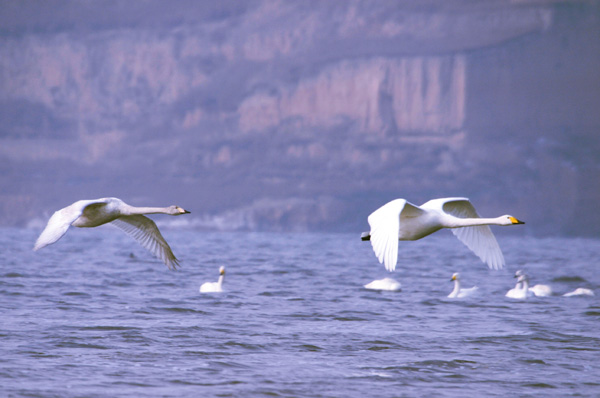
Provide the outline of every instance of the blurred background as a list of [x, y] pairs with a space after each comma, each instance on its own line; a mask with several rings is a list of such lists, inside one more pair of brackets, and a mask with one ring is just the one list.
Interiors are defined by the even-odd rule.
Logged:
[[0, 225], [42, 228], [52, 212], [79, 199], [116, 196], [133, 205], [156, 206], [179, 205], [193, 212], [189, 217], [161, 217], [161, 222], [196, 228], [231, 230], [312, 231], [367, 231], [367, 215], [389, 200], [402, 197], [418, 205], [437, 196], [468, 196], [483, 217], [509, 213], [526, 221], [526, 234], [600, 236], [600, 2], [535, 0], [310, 1], [82, 0], [1, 0], [0, 9]]

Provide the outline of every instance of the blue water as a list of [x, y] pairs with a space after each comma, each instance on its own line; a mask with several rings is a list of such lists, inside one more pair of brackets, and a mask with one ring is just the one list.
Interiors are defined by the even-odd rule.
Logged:
[[[307, 234], [217, 233], [167, 229], [162, 232], [183, 264], [179, 272], [170, 271], [123, 233], [109, 226], [89, 230], [73, 229], [57, 244], [31, 252], [38, 230], [0, 229], [0, 396], [13, 397], [365, 397], [600, 396], [600, 240], [516, 238], [508, 234], [497, 237], [507, 260], [507, 270], [490, 271], [446, 230], [416, 242], [400, 242], [399, 270], [389, 275], [376, 260], [368, 242], [361, 242], [358, 234]], [[524, 268], [534, 283], [551, 284], [556, 296], [516, 301], [503, 296], [514, 284], [514, 270]], [[454, 301], [446, 297], [453, 287], [449, 277], [459, 270], [465, 287], [480, 286], [478, 296]], [[365, 283], [390, 275], [403, 284], [402, 292], [380, 292], [363, 289]], [[197, 289], [204, 281], [216, 281], [221, 264], [227, 268], [223, 294], [200, 294]], [[596, 297], [561, 297], [578, 286], [596, 290]]]

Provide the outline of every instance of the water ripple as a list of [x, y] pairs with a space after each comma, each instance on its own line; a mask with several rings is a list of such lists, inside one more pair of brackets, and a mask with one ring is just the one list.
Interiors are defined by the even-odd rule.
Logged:
[[[169, 272], [163, 265], [114, 231], [76, 231], [40, 252], [30, 251], [37, 234], [27, 230], [0, 230], [0, 247], [6, 248], [0, 278], [0, 352], [0, 378], [3, 396], [75, 397], [134, 396], [194, 397], [199, 396], [352, 397], [423, 396], [457, 397], [468, 396], [598, 396], [600, 367], [599, 296], [567, 299], [559, 295], [582, 285], [598, 290], [600, 278], [594, 262], [600, 257], [598, 241], [498, 237], [510, 269], [489, 271], [450, 235], [413, 242], [399, 242], [403, 260], [394, 277], [402, 283], [403, 291], [390, 294], [365, 290], [363, 284], [389, 275], [372, 255], [372, 249], [353, 234], [251, 234], [164, 230], [183, 265], [181, 272]], [[558, 295], [515, 302], [503, 296], [514, 284], [514, 270], [524, 267], [537, 283], [549, 283]], [[482, 295], [468, 300], [451, 300], [446, 297], [452, 288], [447, 279], [458, 270], [468, 282], [479, 285]], [[204, 295], [197, 293], [201, 283], [213, 279], [223, 263], [228, 267], [224, 294]]]

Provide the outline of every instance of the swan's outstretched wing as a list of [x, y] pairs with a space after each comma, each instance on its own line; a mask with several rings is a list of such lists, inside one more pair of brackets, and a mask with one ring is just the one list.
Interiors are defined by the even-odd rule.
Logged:
[[[480, 258], [489, 268], [496, 269], [500, 269], [504, 266], [505, 262], [502, 252], [489, 226], [479, 226], [456, 228], [452, 229], [453, 234]], [[475, 209], [469, 200], [465, 198], [449, 198], [444, 201], [441, 208], [444, 212], [459, 218], [478, 218], [480, 217]]]
[[33, 250], [38, 250], [59, 240], [63, 236], [74, 221], [81, 216], [85, 208], [91, 204], [98, 203], [104, 203], [93, 200], [80, 200], [64, 208], [57, 211], [52, 215], [47, 224], [35, 243]]
[[169, 269], [176, 269], [179, 263], [165, 239], [164, 239], [154, 221], [142, 215], [133, 215], [129, 216], [121, 216], [110, 223], [121, 229], [132, 237], [145, 248], [165, 263]]
[[380, 263], [384, 263], [385, 267], [388, 271], [392, 271], [396, 268], [398, 253], [398, 246], [400, 222], [400, 218], [404, 216], [409, 216], [413, 217], [421, 214], [422, 210], [403, 199], [396, 199], [386, 204], [369, 215], [368, 221], [371, 228], [370, 235], [370, 240], [374, 251]]

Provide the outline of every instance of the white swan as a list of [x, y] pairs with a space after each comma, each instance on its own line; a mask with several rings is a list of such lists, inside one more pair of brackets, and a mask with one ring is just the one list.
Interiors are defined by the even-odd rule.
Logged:
[[595, 295], [593, 291], [591, 289], [583, 288], [578, 288], [574, 290], [574, 291], [563, 294], [564, 297], [579, 296], [585, 295], [586, 296], [593, 296]]
[[[547, 285], [537, 284], [532, 287], [529, 287], [529, 291], [538, 297], [544, 297], [551, 296], [553, 293], [552, 288]], [[514, 277], [518, 277], [525, 274], [522, 270], [517, 270]]]
[[504, 225], [525, 224], [509, 214], [495, 218], [480, 218], [475, 209], [467, 198], [443, 198], [431, 200], [420, 206], [413, 205], [404, 199], [396, 199], [384, 205], [369, 215], [368, 220], [371, 230], [362, 234], [362, 240], [370, 240], [374, 251], [380, 263], [384, 263], [387, 270], [392, 271], [396, 268], [398, 253], [398, 240], [418, 240], [443, 228], [451, 228], [455, 236], [460, 240], [491, 268], [496, 269], [502, 268], [504, 264], [504, 258], [496, 240], [488, 225]]
[[55, 212], [38, 238], [34, 246], [34, 250], [38, 250], [59, 240], [67, 231], [70, 226], [81, 227], [95, 227], [109, 223], [119, 228], [131, 236], [154, 255], [159, 258], [171, 269], [175, 269], [180, 264], [171, 249], [152, 220], [142, 215], [158, 213], [173, 215], [190, 213], [178, 206], [160, 207], [136, 207], [128, 205], [118, 198], [102, 198], [93, 200], [81, 200]]
[[505, 296], [509, 298], [516, 299], [525, 299], [534, 295], [529, 289], [529, 283], [527, 275], [523, 274], [518, 277], [517, 282], [515, 288], [511, 289], [507, 292]]
[[462, 298], [466, 297], [471, 296], [477, 292], [478, 288], [479, 287], [475, 286], [470, 288], [461, 288], [460, 279], [460, 274], [455, 272], [452, 276], [451, 281], [454, 281], [454, 288], [452, 292], [448, 296], [448, 298]]
[[[522, 295], [521, 290], [523, 289], [523, 285], [522, 282], [518, 281], [517, 282], [514, 288], [510, 289], [505, 295], [506, 297], [513, 298], [517, 298], [517, 297]], [[516, 275], [515, 278], [518, 278]]]
[[384, 278], [379, 280], [375, 280], [363, 286], [367, 289], [373, 290], [394, 291], [401, 291], [401, 286], [400, 282], [396, 281], [395, 279], [389, 278]]
[[218, 281], [216, 282], [206, 282], [201, 285], [198, 292], [202, 293], [219, 292], [223, 292], [222, 286], [224, 278], [225, 272], [225, 267], [221, 266], [219, 270], [220, 275]]

